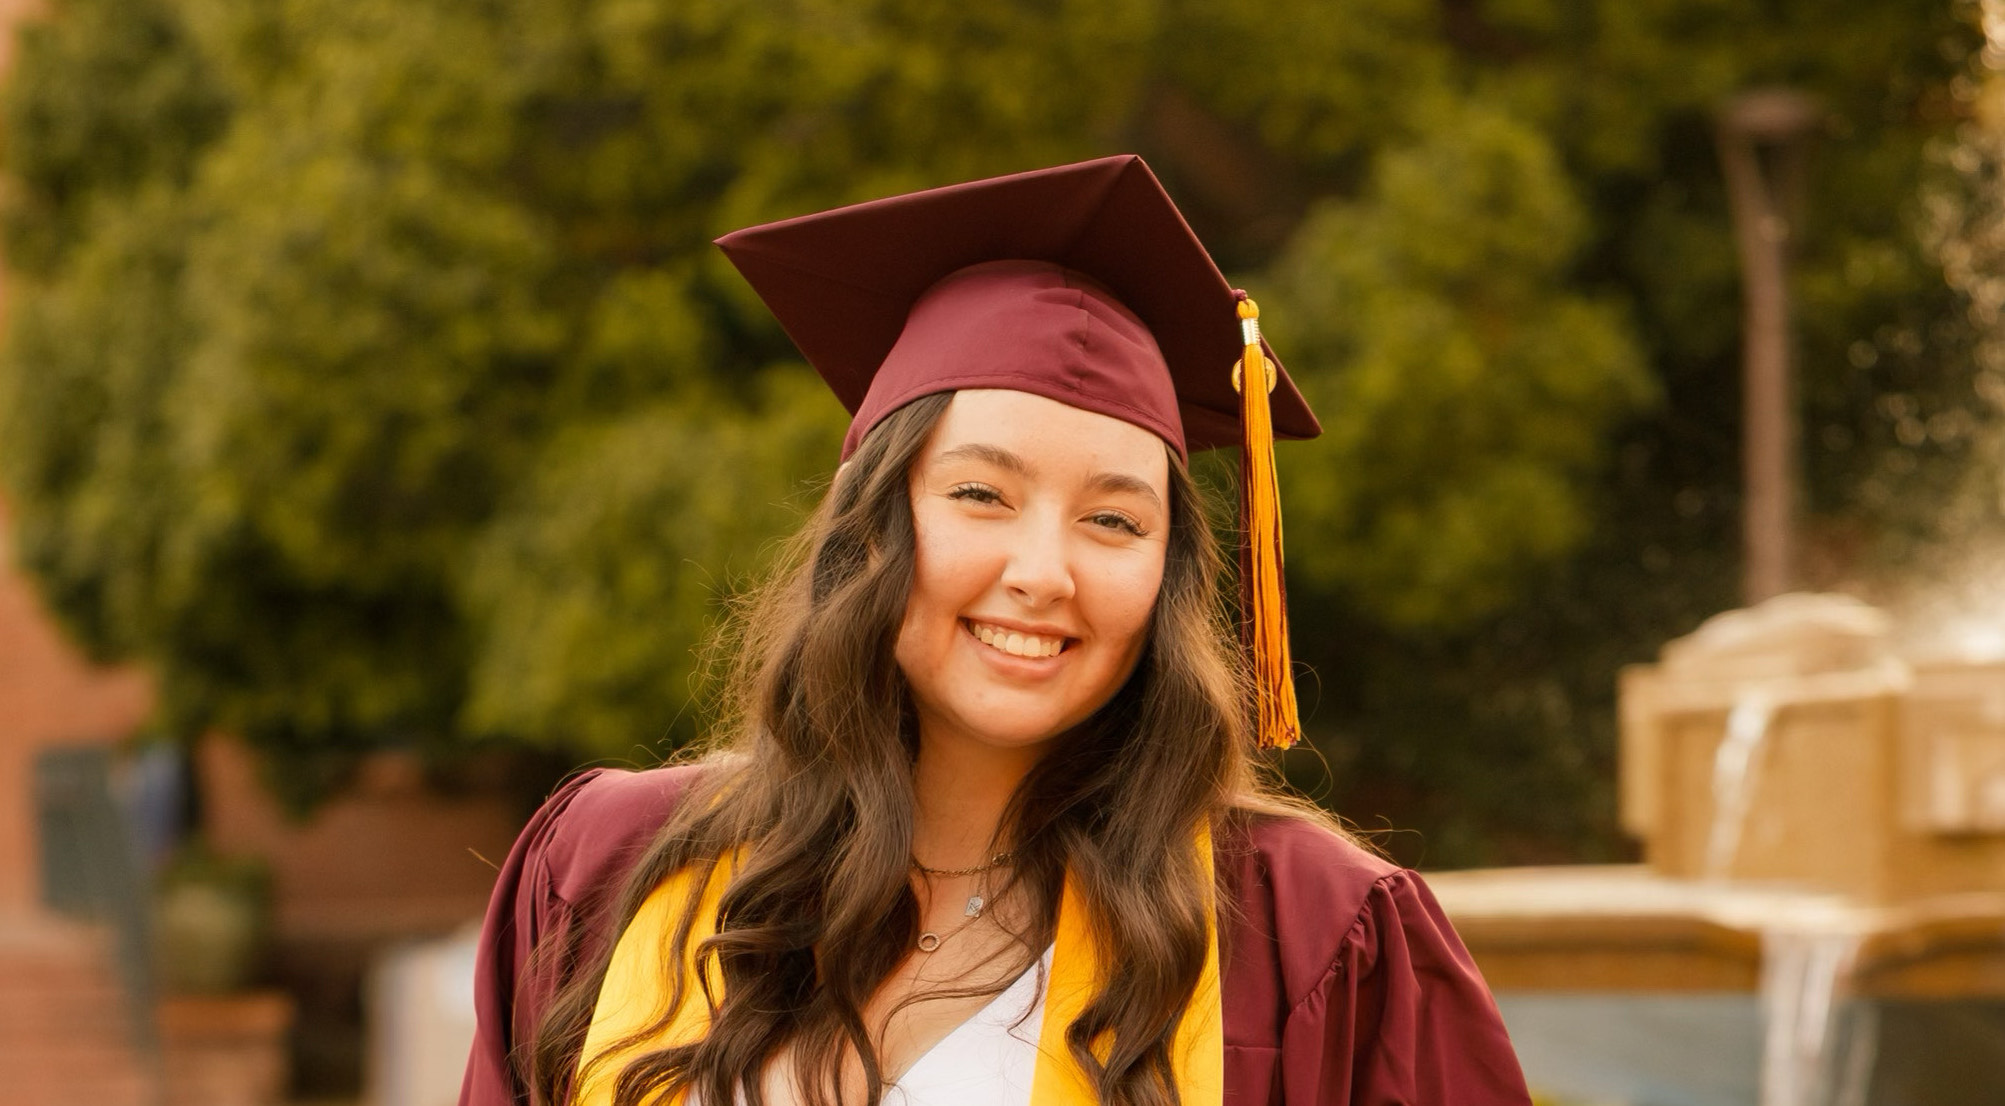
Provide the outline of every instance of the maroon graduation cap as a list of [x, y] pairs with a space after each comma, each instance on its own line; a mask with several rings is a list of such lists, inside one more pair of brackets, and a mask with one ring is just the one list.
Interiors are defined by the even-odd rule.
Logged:
[[1139, 425], [1160, 435], [1179, 455], [1226, 444], [1241, 445], [1243, 628], [1257, 684], [1256, 735], [1262, 746], [1288, 747], [1300, 736], [1287, 636], [1280, 511], [1272, 444], [1274, 438], [1313, 438], [1321, 427], [1259, 333], [1257, 306], [1229, 285], [1142, 159], [1125, 155], [916, 192], [736, 231], [717, 241], [853, 416], [843, 449], [845, 459], [880, 419], [920, 396], [958, 389], [1001, 388], [1030, 392]]
[[[919, 396], [957, 388], [1000, 387], [1029, 391], [1144, 426], [1165, 438], [1179, 453], [1241, 443], [1241, 406], [1231, 375], [1243, 348], [1234, 292], [1141, 157], [1124, 155], [916, 192], [739, 230], [716, 242], [774, 313], [791, 338], [854, 417], [843, 455], [883, 416]], [[1297, 389], [1262, 345], [1279, 379], [1271, 397], [1274, 431], [1281, 438], [1313, 438], [1321, 429]]]

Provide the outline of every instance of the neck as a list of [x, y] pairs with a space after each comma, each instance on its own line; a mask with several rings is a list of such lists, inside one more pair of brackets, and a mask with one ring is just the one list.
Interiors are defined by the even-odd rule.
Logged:
[[915, 792], [913, 850], [916, 860], [932, 868], [961, 868], [987, 863], [995, 853], [1008, 849], [1010, 844], [997, 839], [1002, 816], [1017, 788], [1042, 755], [1043, 747], [999, 748], [959, 735], [930, 733], [922, 726], [914, 775]]

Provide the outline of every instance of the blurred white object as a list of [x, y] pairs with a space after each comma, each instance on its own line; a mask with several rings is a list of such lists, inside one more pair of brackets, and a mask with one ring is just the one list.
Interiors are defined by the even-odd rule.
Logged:
[[382, 954], [370, 972], [367, 1013], [369, 1038], [366, 1101], [373, 1106], [455, 1106], [476, 1026], [473, 1002], [474, 961], [479, 925], [477, 921], [445, 938], [400, 944]]

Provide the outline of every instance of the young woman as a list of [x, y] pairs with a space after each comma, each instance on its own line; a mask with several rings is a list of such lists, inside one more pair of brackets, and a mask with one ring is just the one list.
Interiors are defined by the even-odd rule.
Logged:
[[[855, 416], [837, 477], [778, 575], [745, 614], [716, 748], [696, 763], [644, 772], [591, 771], [559, 790], [525, 830], [498, 882], [478, 955], [478, 1030], [461, 1104], [746, 1103], [750, 1106], [1122, 1106], [1530, 1102], [1493, 1001], [1420, 878], [1358, 847], [1323, 817], [1263, 784], [1258, 745], [1294, 725], [1274, 568], [1254, 550], [1257, 669], [1283, 674], [1262, 684], [1225, 626], [1219, 582], [1227, 573], [1186, 462], [1188, 450], [1243, 443], [1258, 486], [1269, 435], [1313, 436], [1316, 422], [1243, 317], [1257, 314], [1223, 280], [1144, 164], [1128, 156], [934, 190], [738, 232], [720, 242]], [[1240, 400], [1231, 366], [1240, 357], [1273, 393]], [[1253, 503], [1252, 542], [1279, 525]]]

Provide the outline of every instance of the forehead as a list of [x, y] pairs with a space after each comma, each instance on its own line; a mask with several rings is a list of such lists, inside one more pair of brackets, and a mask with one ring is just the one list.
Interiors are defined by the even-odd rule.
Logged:
[[929, 462], [963, 445], [978, 444], [997, 447], [1017, 454], [1040, 474], [1089, 476], [1114, 471], [1144, 479], [1160, 493], [1168, 492], [1168, 446], [1156, 433], [1131, 423], [1030, 393], [996, 389], [956, 391], [929, 441], [922, 460]]

